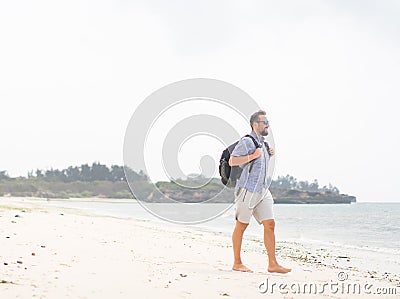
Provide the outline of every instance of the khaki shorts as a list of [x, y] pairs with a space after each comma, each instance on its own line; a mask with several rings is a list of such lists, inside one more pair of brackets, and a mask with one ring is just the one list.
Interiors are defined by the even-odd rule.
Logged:
[[252, 214], [259, 224], [262, 224], [262, 221], [267, 220], [274, 219], [273, 207], [274, 201], [272, 195], [268, 189], [263, 189], [262, 193], [256, 192], [251, 192], [244, 188], [240, 188], [235, 194], [235, 206], [236, 210], [235, 215], [235, 219], [243, 223], [249, 224]]

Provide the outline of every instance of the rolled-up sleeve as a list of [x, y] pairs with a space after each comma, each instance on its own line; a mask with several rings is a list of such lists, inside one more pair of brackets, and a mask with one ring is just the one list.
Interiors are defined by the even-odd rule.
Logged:
[[235, 147], [231, 154], [231, 156], [235, 156], [236, 157], [241, 156], [245, 156], [250, 154], [254, 152], [255, 148], [255, 146], [253, 142], [249, 137], [244, 137], [246, 138], [242, 138]]

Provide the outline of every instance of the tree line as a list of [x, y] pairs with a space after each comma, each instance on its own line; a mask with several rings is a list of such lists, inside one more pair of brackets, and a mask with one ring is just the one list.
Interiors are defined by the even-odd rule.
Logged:
[[[83, 164], [79, 166], [69, 166], [68, 168], [60, 170], [58, 169], [42, 170], [38, 169], [28, 172], [28, 179], [37, 179], [49, 182], [76, 182], [80, 181], [85, 182], [104, 181], [117, 182], [126, 181], [125, 171], [130, 180], [148, 182], [149, 180], [148, 176], [142, 171], [136, 172], [126, 166], [124, 171], [124, 166], [114, 165], [110, 167], [95, 161], [92, 165], [87, 164]], [[339, 194], [339, 189], [331, 184], [320, 187], [316, 178], [312, 182], [304, 181], [300, 181], [290, 175], [280, 176], [276, 179], [272, 180], [271, 185], [272, 188], [293, 189], [307, 191], [317, 191], [330, 192]], [[11, 179], [6, 171], [0, 171], [0, 180], [6, 180]]]
[[277, 179], [271, 181], [271, 187], [276, 188], [289, 189], [293, 189], [307, 191], [317, 191], [330, 192], [338, 194], [340, 193], [339, 189], [330, 183], [321, 187], [320, 187], [317, 179], [315, 179], [311, 182], [306, 181], [308, 180], [303, 181], [299, 181], [295, 178], [293, 176], [287, 175], [285, 176], [280, 176], [279, 175]]
[[[110, 168], [106, 165], [95, 162], [91, 165], [83, 164], [80, 166], [69, 166], [68, 168], [60, 170], [58, 169], [43, 170], [37, 169], [34, 171], [29, 171], [27, 175], [28, 179], [41, 179], [50, 182], [74, 182], [81, 181], [85, 182], [102, 181], [109, 181], [114, 182], [125, 181], [125, 171], [127, 175], [135, 181], [148, 181], [147, 175], [142, 171], [136, 172], [126, 166], [124, 170], [124, 166], [112, 165]], [[0, 180], [4, 180], [11, 179], [6, 171], [0, 171]]]

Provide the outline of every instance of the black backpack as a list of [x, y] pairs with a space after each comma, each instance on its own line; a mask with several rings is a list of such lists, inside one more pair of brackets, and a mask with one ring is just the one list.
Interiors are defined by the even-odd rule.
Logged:
[[[220, 159], [219, 170], [220, 175], [222, 183], [229, 188], [234, 188], [236, 185], [238, 179], [239, 179], [243, 169], [238, 166], [230, 166], [229, 161], [231, 154], [239, 141], [237, 141], [226, 148], [223, 152]], [[243, 137], [250, 137], [252, 140], [256, 148], [261, 148], [262, 146], [250, 135], [246, 135]], [[268, 143], [264, 142], [268, 152], [269, 148]], [[250, 164], [250, 172], [253, 165], [254, 159]]]

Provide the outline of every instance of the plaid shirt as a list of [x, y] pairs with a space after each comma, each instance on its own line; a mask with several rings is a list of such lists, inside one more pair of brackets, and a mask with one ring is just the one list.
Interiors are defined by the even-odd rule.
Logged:
[[[262, 188], [267, 188], [267, 172], [269, 159], [269, 155], [265, 146], [264, 141], [264, 137], [258, 137], [253, 131], [248, 135], [250, 135], [263, 146], [262, 147], [263, 152], [260, 157], [245, 164], [239, 165], [243, 170], [239, 179], [236, 185], [235, 192], [236, 192], [241, 188], [245, 188], [251, 192], [262, 192]], [[232, 152], [231, 156], [245, 156], [254, 153], [255, 149], [256, 149], [254, 144], [250, 137], [243, 137], [238, 143]], [[250, 174], [249, 172], [250, 166], [254, 162]]]

